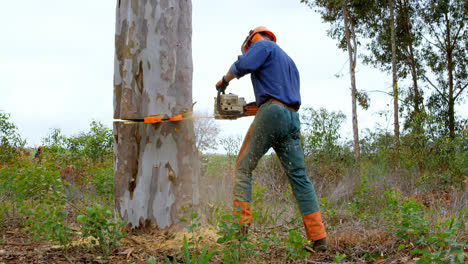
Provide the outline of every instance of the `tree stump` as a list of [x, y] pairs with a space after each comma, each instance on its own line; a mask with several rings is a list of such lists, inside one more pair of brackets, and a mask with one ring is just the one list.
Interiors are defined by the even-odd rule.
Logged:
[[151, 124], [143, 124], [144, 117], [160, 114], [164, 118], [192, 111], [192, 74], [193, 70], [191, 51], [191, 1], [183, 0], [118, 0], [117, 5], [115, 46], [114, 81], [114, 118], [130, 121], [114, 121], [114, 195], [115, 207], [122, 218], [134, 227], [140, 227], [150, 223], [159, 228], [177, 227], [180, 206], [197, 205], [199, 198], [198, 186], [199, 168], [192, 120]]

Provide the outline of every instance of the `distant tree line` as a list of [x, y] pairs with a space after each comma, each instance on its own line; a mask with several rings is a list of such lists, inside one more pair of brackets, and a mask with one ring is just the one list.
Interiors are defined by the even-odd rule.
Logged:
[[366, 105], [367, 94], [357, 89], [355, 74], [357, 58], [361, 58], [363, 62], [392, 75], [392, 87], [388, 93], [392, 95], [394, 100], [393, 110], [394, 118], [393, 147], [395, 168], [399, 168], [400, 142], [400, 116], [404, 120], [402, 133], [411, 134], [414, 145], [421, 147], [429, 132], [438, 137], [446, 137], [452, 140], [467, 131], [466, 120], [457, 116], [456, 105], [466, 100], [468, 53], [468, 33], [466, 24], [468, 11], [468, 2], [463, 0], [430, 0], [426, 1], [402, 0], [375, 1], [371, 0], [300, 0], [319, 13], [324, 22], [331, 24], [327, 34], [337, 41], [338, 48], [348, 51], [349, 56], [352, 98], [352, 112], [354, 143], [354, 155], [356, 162], [360, 161], [360, 151], [356, 104]]

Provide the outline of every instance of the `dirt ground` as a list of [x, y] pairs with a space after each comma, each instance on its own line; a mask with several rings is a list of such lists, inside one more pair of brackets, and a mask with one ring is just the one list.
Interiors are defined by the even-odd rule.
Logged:
[[[157, 231], [140, 231], [129, 234], [121, 240], [120, 246], [113, 251], [106, 262], [102, 259], [101, 254], [97, 249], [90, 246], [89, 241], [77, 240], [67, 249], [44, 242], [28, 242], [28, 237], [18, 229], [8, 229], [1, 232], [2, 238], [0, 244], [0, 264], [21, 263], [35, 263], [39, 264], [54, 263], [147, 263], [147, 258], [155, 257], [158, 263], [166, 263], [163, 256], [164, 252], [171, 261], [175, 258], [178, 262], [182, 262], [182, 246], [184, 236], [190, 236], [186, 232], [172, 233]], [[371, 263], [375, 264], [396, 263], [416, 263], [417, 258], [411, 257], [408, 252], [391, 252], [387, 250], [397, 247], [393, 244], [398, 242], [389, 234], [377, 231], [364, 231], [360, 233], [341, 232], [337, 235], [329, 236], [328, 244], [329, 250], [325, 253], [312, 253], [308, 259], [296, 261], [287, 260], [284, 247], [272, 248], [269, 254], [261, 259], [257, 258], [245, 261], [248, 263], [332, 263], [337, 252], [346, 253], [353, 261], [342, 261], [342, 263]], [[203, 245], [215, 246], [218, 236], [215, 230], [204, 229], [200, 232], [203, 237]], [[212, 259], [212, 263], [222, 263], [220, 257], [216, 256]], [[372, 261], [365, 261], [365, 254], [370, 254], [374, 257]], [[254, 234], [251, 239], [257, 239], [261, 234]], [[388, 257], [390, 252], [393, 257]], [[378, 254], [383, 255], [380, 259]]]

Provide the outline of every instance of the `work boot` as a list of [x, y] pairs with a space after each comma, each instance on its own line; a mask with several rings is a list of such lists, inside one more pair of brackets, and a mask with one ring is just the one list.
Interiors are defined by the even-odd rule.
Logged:
[[327, 250], [326, 239], [327, 238], [323, 238], [313, 242], [312, 249], [317, 252], [325, 252]]
[[246, 236], [248, 234], [249, 230], [250, 224], [247, 224], [243, 226], [237, 231], [237, 236]]

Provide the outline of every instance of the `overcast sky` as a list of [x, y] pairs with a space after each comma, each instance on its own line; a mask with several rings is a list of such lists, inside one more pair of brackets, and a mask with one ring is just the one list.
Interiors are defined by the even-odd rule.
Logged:
[[[113, 120], [113, 81], [115, 14], [116, 1], [106, 0], [87, 0], [77, 1], [57, 0], [5, 1], [0, 12], [0, 21], [3, 33], [0, 44], [0, 111], [10, 113], [12, 121], [19, 127], [20, 134], [27, 139], [28, 146], [37, 146], [52, 128], [60, 128], [64, 134], [71, 135], [88, 130], [91, 120], [101, 121], [111, 129]], [[343, 129], [343, 135], [351, 139], [351, 104], [347, 54], [336, 47], [336, 42], [326, 35], [328, 25], [321, 22], [319, 15], [299, 1], [269, 0], [193, 0], [193, 99], [196, 103], [195, 110], [212, 113], [216, 82], [223, 76], [240, 53], [240, 46], [249, 30], [260, 25], [266, 26], [276, 34], [279, 44], [296, 63], [300, 73], [303, 106], [322, 107], [335, 111], [342, 110], [348, 117]], [[366, 111], [358, 109], [359, 129], [374, 128], [376, 122], [391, 129], [392, 121], [379, 117], [378, 112], [391, 110], [392, 98], [382, 93], [371, 92], [371, 108]], [[391, 90], [391, 77], [371, 68], [359, 65], [357, 71], [357, 87], [361, 90]], [[222, 136], [245, 134], [252, 118], [245, 118], [235, 121], [217, 121], [222, 130]], [[255, 100], [250, 80], [247, 75], [243, 79], [231, 81], [228, 91], [245, 97], [247, 101]]]

